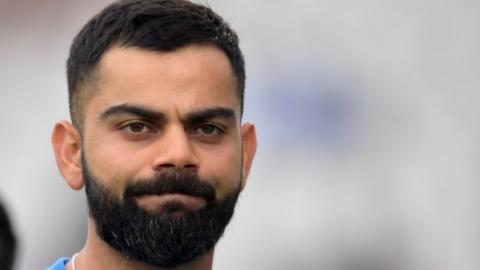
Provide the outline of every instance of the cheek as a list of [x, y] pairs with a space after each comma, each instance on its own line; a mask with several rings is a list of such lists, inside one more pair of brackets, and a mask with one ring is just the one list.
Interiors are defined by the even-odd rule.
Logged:
[[239, 146], [235, 145], [231, 145], [230, 147], [225, 147], [216, 151], [205, 152], [202, 164], [201, 164], [199, 173], [202, 178], [210, 179], [215, 187], [217, 194], [217, 198], [223, 198], [234, 190], [240, 185], [241, 177], [241, 151]]
[[92, 173], [97, 179], [100, 182], [118, 195], [121, 196], [127, 183], [133, 179], [138, 178], [141, 166], [144, 162], [141, 157], [144, 156], [141, 152], [117, 141], [113, 140], [103, 139], [97, 136], [95, 140], [90, 140], [90, 143], [87, 143], [85, 150], [87, 162]]

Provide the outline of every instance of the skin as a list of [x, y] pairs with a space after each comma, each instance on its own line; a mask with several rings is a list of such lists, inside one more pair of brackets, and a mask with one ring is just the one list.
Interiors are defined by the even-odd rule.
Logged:
[[[215, 187], [217, 199], [221, 199], [240, 186], [244, 188], [256, 148], [255, 126], [251, 123], [241, 123], [240, 107], [236, 92], [237, 82], [227, 57], [221, 50], [209, 45], [193, 45], [171, 52], [154, 52], [132, 47], [126, 48], [114, 47], [105, 52], [101, 59], [94, 87], [95, 93], [90, 96], [83, 106], [84, 123], [82, 134], [70, 123], [65, 121], [56, 124], [51, 137], [59, 170], [72, 189], [79, 190], [85, 185], [82, 173], [81, 154], [85, 158], [93, 175], [121, 199], [126, 183], [140, 179], [149, 179], [156, 173], [168, 170], [195, 170], [201, 178]], [[78, 254], [76, 261], [77, 269], [158, 269], [136, 261], [129, 261], [101, 240], [96, 233], [94, 221], [89, 216], [87, 241], [84, 247]], [[146, 196], [137, 198], [137, 204], [150, 211], [161, 211], [163, 203], [171, 201], [180, 202], [188, 209], [198, 209], [206, 204], [202, 198], [176, 194], [167, 194], [160, 196]], [[204, 270], [212, 268], [213, 250], [196, 261], [175, 269], [191, 269]], [[66, 269], [73, 269], [70, 262]]]

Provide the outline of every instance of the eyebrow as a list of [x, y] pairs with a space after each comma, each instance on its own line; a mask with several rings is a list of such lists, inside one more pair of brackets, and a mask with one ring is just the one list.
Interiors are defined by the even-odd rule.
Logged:
[[164, 113], [157, 111], [151, 109], [143, 106], [126, 104], [119, 105], [113, 106], [107, 109], [101, 114], [100, 118], [104, 120], [108, 118], [113, 117], [118, 115], [127, 114], [136, 115], [142, 117], [146, 119], [158, 121], [163, 121], [166, 119], [166, 115]]
[[[118, 115], [127, 114], [136, 115], [152, 121], [160, 121], [164, 122], [167, 118], [165, 113], [151, 109], [150, 108], [138, 105], [124, 104], [113, 106], [107, 109], [101, 114], [100, 118], [104, 120]], [[182, 122], [189, 124], [193, 124], [204, 121], [209, 119], [218, 118], [222, 118], [226, 120], [232, 120], [236, 118], [236, 114], [232, 109], [224, 107], [213, 107], [190, 112], [182, 117]]]
[[234, 110], [224, 107], [213, 107], [187, 113], [183, 118], [183, 122], [187, 123], [188, 124], [193, 124], [201, 122], [209, 119], [218, 118], [222, 118], [226, 120], [234, 120], [236, 117]]

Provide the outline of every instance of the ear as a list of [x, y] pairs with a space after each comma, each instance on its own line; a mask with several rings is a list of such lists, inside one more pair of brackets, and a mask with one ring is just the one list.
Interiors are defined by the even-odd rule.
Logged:
[[54, 150], [57, 165], [62, 175], [72, 189], [78, 190], [82, 188], [84, 184], [82, 171], [81, 156], [81, 136], [75, 127], [67, 121], [63, 121], [56, 124], [53, 130], [51, 140]]
[[248, 122], [243, 124], [241, 128], [242, 146], [242, 187], [241, 185], [242, 191], [245, 186], [250, 170], [253, 159], [256, 151], [257, 145], [256, 136], [256, 132], [254, 124]]

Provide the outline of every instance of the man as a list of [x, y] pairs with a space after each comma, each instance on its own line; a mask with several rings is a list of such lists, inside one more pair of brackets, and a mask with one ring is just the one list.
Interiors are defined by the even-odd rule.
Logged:
[[67, 63], [71, 123], [64, 121], [56, 124], [51, 137], [59, 170], [71, 188], [78, 190], [85, 186], [89, 209], [88, 234], [84, 248], [71, 258], [61, 258], [50, 269], [86, 270], [107, 269], [211, 269], [215, 245], [232, 216], [239, 193], [244, 188], [256, 148], [255, 127], [250, 123], [241, 123], [245, 74], [243, 58], [236, 35], [222, 19], [209, 8], [182, 0], [129, 0], [113, 3], [90, 20], [74, 39]]
[[4, 270], [8, 270], [13, 269], [13, 266], [16, 248], [16, 239], [8, 217], [8, 214], [0, 202], [0, 269]]

